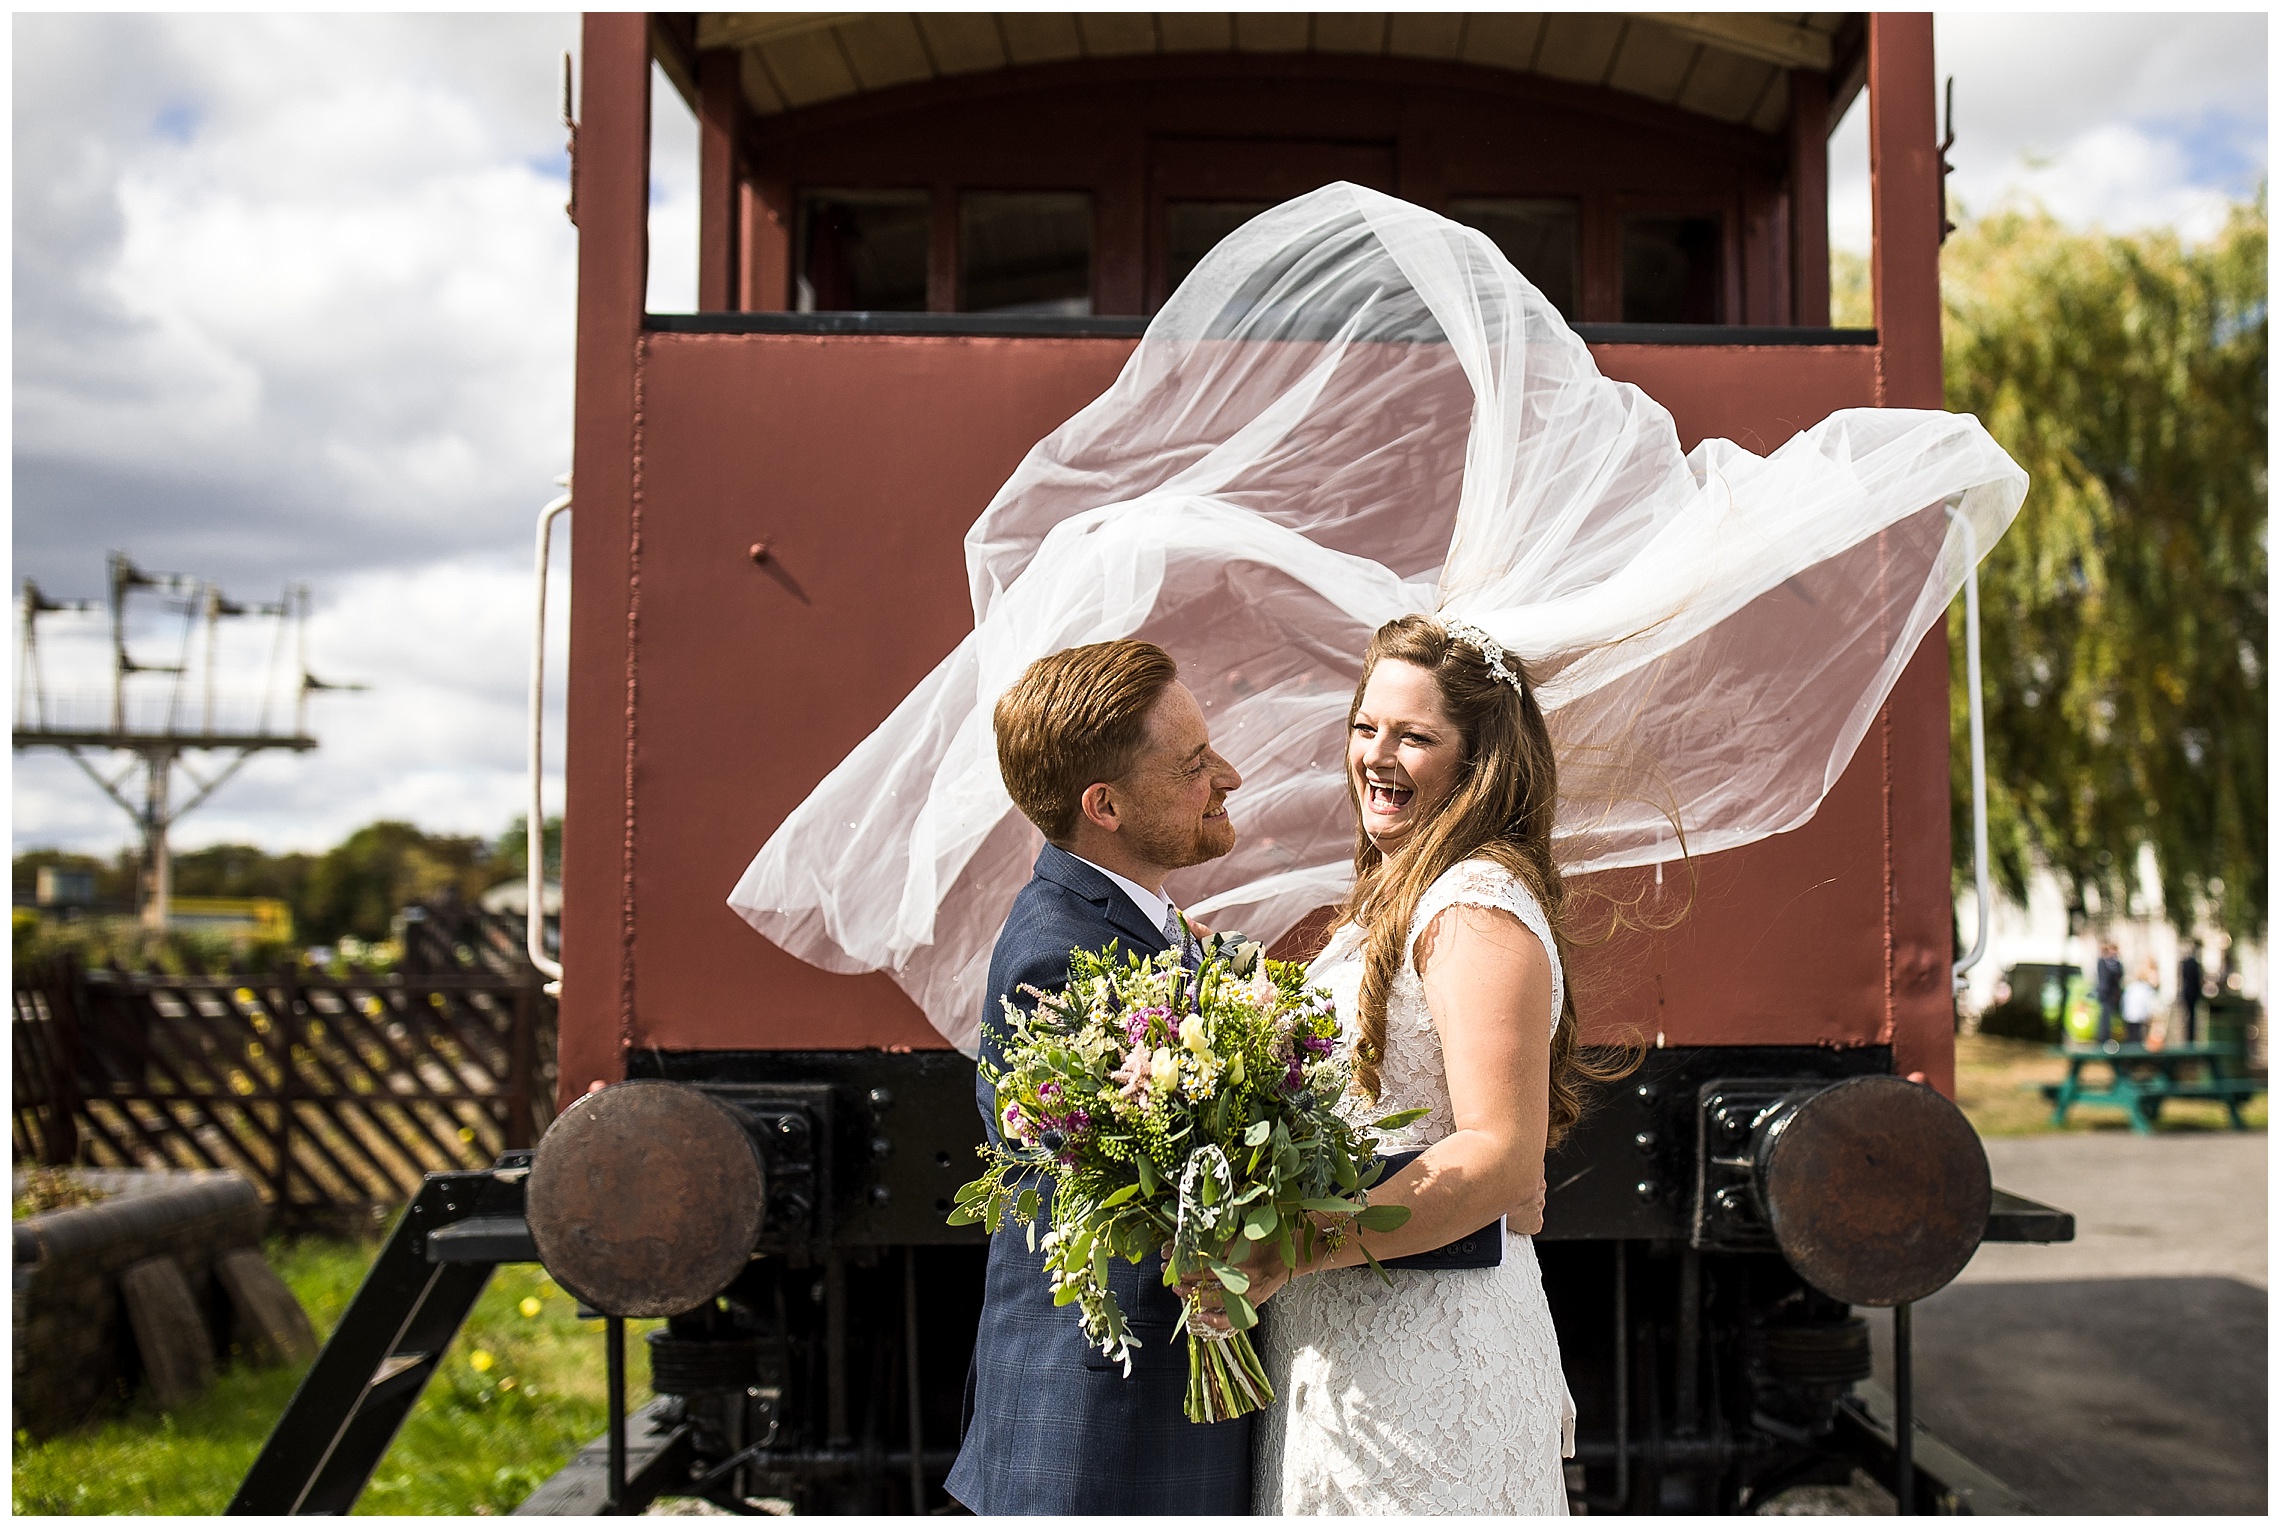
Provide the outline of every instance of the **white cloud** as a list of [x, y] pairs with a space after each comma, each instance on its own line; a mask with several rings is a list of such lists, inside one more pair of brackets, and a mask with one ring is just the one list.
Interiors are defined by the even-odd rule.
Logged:
[[[459, 831], [496, 832], [521, 806], [530, 518], [569, 459], [576, 244], [567, 220], [558, 91], [560, 53], [576, 39], [575, 17], [21, 17], [15, 38], [15, 565], [57, 595], [97, 593], [105, 548], [221, 581], [235, 598], [270, 598], [287, 578], [315, 585], [310, 663], [323, 677], [369, 679], [371, 692], [313, 700], [316, 753], [262, 755], [185, 822], [176, 839], [318, 847], [381, 815]], [[126, 819], [60, 754], [19, 755], [13, 789], [14, 840], [105, 850], [130, 840]], [[54, 688], [99, 692], [107, 680], [101, 643], [79, 654], [60, 625], [48, 656]]]
[[[363, 823], [383, 818], [413, 821], [432, 830], [494, 835], [525, 807], [524, 753], [531, 596], [531, 571], [519, 560], [487, 552], [419, 568], [379, 570], [346, 578], [312, 613], [307, 634], [312, 666], [328, 682], [368, 682], [367, 691], [312, 696], [307, 719], [320, 745], [313, 753], [261, 753], [174, 834], [178, 847], [246, 840], [277, 848], [326, 848]], [[124, 816], [60, 753], [18, 756], [13, 789], [17, 841], [107, 852], [131, 836]], [[65, 618], [43, 655], [49, 690], [94, 697], [107, 682], [107, 629], [98, 617]], [[549, 597], [549, 811], [558, 810], [568, 580], [558, 564]], [[225, 657], [219, 689], [223, 714], [249, 712], [266, 664], [271, 623], [253, 620]], [[172, 622], [155, 619], [138, 635], [152, 660], [175, 657]], [[272, 714], [283, 731], [292, 677], [289, 656]], [[195, 715], [200, 684], [194, 674], [187, 703]], [[164, 678], [143, 680], [163, 694]]]
[[[569, 19], [516, 16], [459, 27], [455, 18], [45, 18], [17, 33], [16, 557], [54, 586], [90, 581], [103, 544], [239, 582], [421, 562], [503, 544], [568, 460], [575, 265], [551, 89]], [[86, 56], [89, 33], [130, 41], [137, 69], [105, 75]], [[490, 67], [475, 72], [465, 58], [441, 62], [464, 45]]]
[[[220, 580], [236, 597], [267, 598], [288, 578], [313, 582], [312, 667], [375, 688], [314, 702], [315, 753], [261, 757], [184, 824], [177, 840], [317, 848], [382, 815], [455, 831], [494, 833], [521, 808], [530, 518], [569, 459], [576, 241], [566, 218], [558, 59], [578, 38], [574, 15], [49, 15], [13, 20], [15, 566], [57, 595], [97, 592], [106, 548]], [[1957, 191], [1976, 209], [2028, 192], [2073, 221], [2202, 229], [2225, 194], [2249, 188], [2265, 166], [2265, 20], [2260, 16], [1940, 16], [1940, 61], [1958, 77]], [[685, 105], [655, 78], [649, 303], [660, 312], [694, 307], [696, 129]], [[60, 755], [16, 757], [14, 841], [108, 851], [130, 838], [125, 818]], [[1832, 140], [1832, 235], [1841, 246], [1867, 244], [1864, 112]], [[59, 638], [51, 677], [60, 688], [101, 690], [104, 655], [99, 634], [82, 655]]]
[[[1952, 192], [1970, 214], [2038, 202], [2067, 223], [2116, 231], [2168, 227], [2191, 239], [2221, 228], [2226, 200], [2252, 192], [2267, 168], [2268, 24], [2263, 13], [2013, 15], [1945, 11], [1936, 17], [1937, 73], [1956, 80]], [[1838, 247], [1864, 253], [1871, 243], [1865, 101], [1859, 102], [1831, 138], [1831, 240]]]

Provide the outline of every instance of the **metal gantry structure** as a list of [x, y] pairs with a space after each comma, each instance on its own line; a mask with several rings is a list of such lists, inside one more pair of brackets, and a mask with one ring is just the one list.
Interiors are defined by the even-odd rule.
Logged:
[[[170, 827], [208, 799], [258, 752], [280, 749], [303, 752], [318, 746], [307, 725], [308, 696], [316, 692], [364, 688], [321, 681], [309, 672], [306, 645], [308, 585], [288, 585], [275, 602], [243, 603], [229, 599], [217, 583], [194, 575], [145, 571], [122, 552], [109, 555], [107, 599], [52, 600], [28, 577], [22, 583], [17, 712], [11, 736], [14, 749], [55, 748], [67, 754], [105, 794], [135, 821], [143, 843], [143, 921], [155, 930], [167, 927], [171, 897]], [[110, 628], [110, 686], [106, 696], [50, 692], [42, 665], [39, 637], [42, 618], [106, 609]], [[220, 691], [222, 622], [239, 619], [269, 620], [275, 625], [258, 697]], [[139, 603], [155, 599], [182, 618], [173, 661], [148, 661], [130, 648], [130, 619]], [[124, 754], [126, 763], [107, 774], [89, 755]], [[188, 754], [218, 755], [219, 765], [191, 766]], [[173, 778], [179, 770], [190, 790], [178, 796]]]

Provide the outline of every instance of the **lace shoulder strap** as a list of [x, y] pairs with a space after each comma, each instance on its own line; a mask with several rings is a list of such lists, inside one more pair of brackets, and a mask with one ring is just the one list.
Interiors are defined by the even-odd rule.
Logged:
[[1454, 905], [1484, 906], [1512, 914], [1539, 939], [1550, 962], [1552, 978], [1552, 1022], [1555, 1029], [1564, 1010], [1564, 974], [1548, 918], [1529, 889], [1507, 869], [1491, 860], [1463, 860], [1442, 874], [1419, 899], [1410, 924], [1405, 960], [1413, 971], [1417, 940], [1439, 914]]

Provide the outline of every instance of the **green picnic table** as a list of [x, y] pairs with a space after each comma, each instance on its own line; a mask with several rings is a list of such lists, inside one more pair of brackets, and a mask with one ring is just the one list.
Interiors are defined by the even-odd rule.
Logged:
[[[2041, 1091], [2054, 1105], [2054, 1122], [2063, 1126], [2069, 1110], [2077, 1104], [2112, 1105], [2128, 1109], [2133, 1130], [2141, 1134], [2152, 1133], [2164, 1103], [2173, 1099], [2207, 1099], [2224, 1103], [2233, 1130], [2245, 1130], [2241, 1104], [2266, 1091], [2266, 1080], [2245, 1075], [2241, 1043], [2219, 1041], [2165, 1046], [2157, 1050], [2133, 1043], [2112, 1047], [2067, 1045], [2057, 1048], [2069, 1063], [2066, 1081], [2041, 1085]], [[2102, 1088], [2083, 1077], [2088, 1067], [2106, 1067], [2110, 1077]]]

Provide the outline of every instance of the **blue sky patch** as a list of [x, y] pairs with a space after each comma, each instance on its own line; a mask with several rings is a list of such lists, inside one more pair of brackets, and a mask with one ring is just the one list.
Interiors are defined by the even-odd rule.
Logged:
[[188, 144], [194, 137], [202, 121], [203, 114], [198, 107], [188, 102], [176, 100], [163, 105], [151, 121], [151, 131], [156, 135], [178, 144]]
[[2190, 184], [2216, 187], [2237, 195], [2252, 191], [2267, 169], [2267, 123], [2221, 109], [2211, 109], [2194, 119], [2171, 118], [2145, 122], [2143, 127], [2150, 135], [2171, 139], [2185, 152]]

